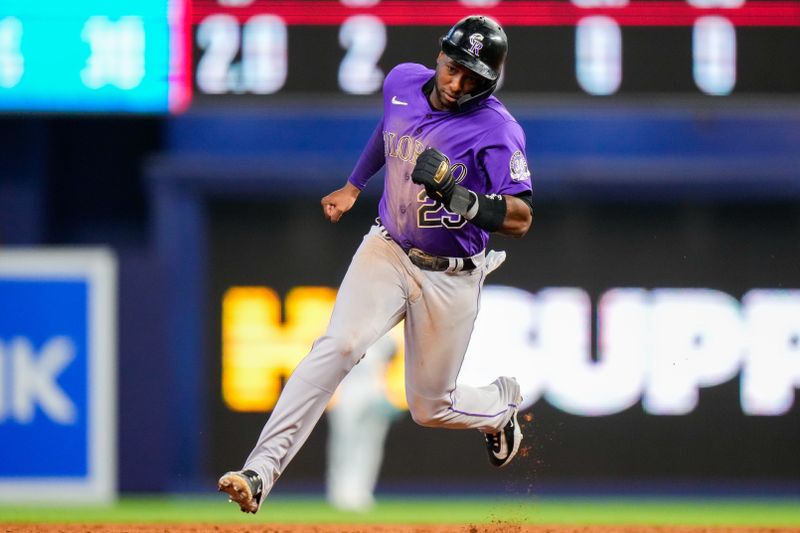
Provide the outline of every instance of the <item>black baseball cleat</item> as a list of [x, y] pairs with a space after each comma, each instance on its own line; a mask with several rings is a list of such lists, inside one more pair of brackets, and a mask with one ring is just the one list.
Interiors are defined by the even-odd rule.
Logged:
[[257, 513], [262, 494], [263, 482], [259, 475], [254, 470], [244, 470], [242, 471], [234, 471], [228, 472], [221, 477], [218, 482], [218, 491], [229, 494], [229, 501], [237, 503], [239, 505], [242, 512]]
[[517, 420], [518, 409], [515, 409], [513, 415], [503, 429], [495, 433], [484, 433], [490, 463], [494, 466], [500, 468], [506, 466], [514, 457], [518, 451], [523, 437], [522, 432]]

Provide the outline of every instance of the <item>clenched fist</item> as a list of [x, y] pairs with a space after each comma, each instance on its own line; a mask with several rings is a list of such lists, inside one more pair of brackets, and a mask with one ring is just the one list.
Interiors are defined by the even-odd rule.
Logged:
[[451, 170], [448, 158], [441, 152], [434, 148], [428, 148], [419, 155], [414, 169], [411, 175], [412, 182], [425, 186], [426, 194], [431, 198], [440, 202], [449, 207], [456, 184], [452, 176]]

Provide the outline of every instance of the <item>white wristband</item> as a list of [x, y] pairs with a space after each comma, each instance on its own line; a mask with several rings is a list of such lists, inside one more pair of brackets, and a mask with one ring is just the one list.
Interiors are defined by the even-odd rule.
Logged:
[[478, 213], [479, 205], [477, 194], [473, 191], [469, 190], [468, 191], [472, 199], [471, 207], [465, 212], [463, 216], [468, 220], [472, 220]]

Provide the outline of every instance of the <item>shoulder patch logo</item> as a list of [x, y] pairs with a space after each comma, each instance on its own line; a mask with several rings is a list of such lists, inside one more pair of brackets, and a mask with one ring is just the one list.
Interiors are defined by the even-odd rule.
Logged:
[[517, 181], [523, 181], [530, 178], [530, 172], [528, 168], [527, 162], [525, 157], [521, 151], [517, 150], [512, 155], [510, 161], [510, 171], [512, 180]]

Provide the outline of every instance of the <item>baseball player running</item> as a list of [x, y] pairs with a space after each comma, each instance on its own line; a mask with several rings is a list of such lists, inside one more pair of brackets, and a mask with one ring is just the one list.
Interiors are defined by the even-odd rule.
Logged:
[[455, 386], [478, 311], [480, 294], [485, 276], [504, 260], [504, 252], [484, 252], [491, 232], [517, 237], [524, 236], [532, 224], [532, 197], [523, 130], [498, 99], [492, 96], [507, 54], [507, 36], [496, 22], [484, 16], [470, 16], [456, 23], [443, 38], [434, 71], [418, 64], [399, 64], [385, 78], [383, 116], [344, 186], [321, 199], [324, 217], [335, 223], [351, 208], [369, 179], [385, 165], [385, 187], [379, 206], [379, 216], [355, 254], [340, 287], [328, 328], [293, 372], [242, 470], [229, 472], [220, 478], [217, 486], [246, 512], [257, 512], [271, 488], [308, 437], [340, 382], [371, 346], [404, 318], [406, 400], [413, 420], [422, 426], [480, 430], [484, 434], [490, 462], [499, 468], [508, 464], [518, 451], [523, 436], [516, 417], [521, 392], [515, 379], [503, 376], [483, 387]]

